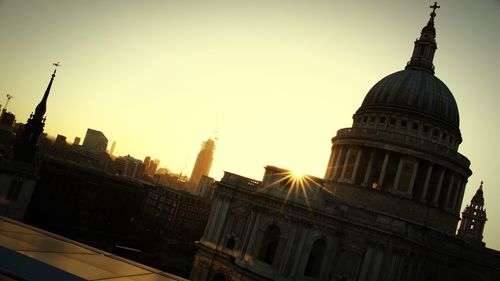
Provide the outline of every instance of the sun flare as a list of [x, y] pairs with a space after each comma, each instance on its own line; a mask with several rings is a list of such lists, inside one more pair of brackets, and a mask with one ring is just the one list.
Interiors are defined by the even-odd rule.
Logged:
[[291, 173], [291, 177], [296, 180], [299, 180], [305, 177], [306, 175], [307, 174], [301, 171], [292, 171]]

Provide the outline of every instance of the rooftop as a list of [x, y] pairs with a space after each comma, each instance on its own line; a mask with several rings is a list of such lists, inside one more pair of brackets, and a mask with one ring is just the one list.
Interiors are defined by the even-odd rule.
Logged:
[[126, 281], [185, 281], [186, 279], [167, 273], [146, 266], [94, 248], [28, 225], [0, 216], [0, 280], [103, 280]]

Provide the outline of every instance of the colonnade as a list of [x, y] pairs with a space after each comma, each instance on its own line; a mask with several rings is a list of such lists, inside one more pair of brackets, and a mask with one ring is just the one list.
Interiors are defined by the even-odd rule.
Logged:
[[370, 147], [354, 145], [337, 145], [332, 148], [332, 153], [329, 161], [325, 178], [331, 180], [389, 192], [440, 208], [457, 214], [461, 205], [466, 181], [464, 176], [451, 169], [430, 161], [421, 159], [393, 151]]

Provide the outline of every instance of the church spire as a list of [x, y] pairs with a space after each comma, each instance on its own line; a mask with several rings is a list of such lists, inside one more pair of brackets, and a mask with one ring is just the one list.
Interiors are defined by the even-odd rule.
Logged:
[[[33, 164], [35, 160], [35, 156], [37, 149], [37, 144], [39, 137], [43, 131], [43, 128], [45, 124], [45, 120], [44, 116], [46, 111], [46, 105], [47, 101], [56, 72], [56, 69], [54, 69], [49, 83], [42, 99], [35, 109], [35, 113], [31, 115], [26, 124], [23, 131], [20, 139], [16, 144], [14, 152], [14, 158], [15, 160]], [[61, 65], [58, 63], [54, 63], [55, 68]]]
[[464, 240], [468, 242], [478, 244], [484, 247], [484, 242], [482, 242], [482, 235], [486, 221], [487, 221], [486, 215], [486, 211], [484, 208], [483, 183], [482, 181], [480, 186], [473, 197], [470, 204], [466, 207], [462, 213], [462, 218], [460, 226], [458, 232], [458, 236]]
[[35, 113], [33, 117], [33, 118], [41, 120], [45, 114], [46, 110], [46, 105], [47, 101], [51, 88], [57, 69], [60, 65], [59, 62], [52, 64], [56, 67], [53, 72], [49, 83], [42, 99], [35, 109]]
[[420, 38], [415, 41], [413, 53], [411, 58], [406, 67], [406, 69], [410, 69], [423, 70], [434, 74], [434, 69], [433, 60], [435, 52], [437, 48], [436, 41], [435, 42], [436, 35], [436, 31], [434, 27], [434, 19], [436, 15], [435, 10], [441, 7], [437, 5], [436, 1], [433, 6], [429, 7], [433, 9], [430, 14], [430, 18], [426, 26], [422, 29], [421, 33]]

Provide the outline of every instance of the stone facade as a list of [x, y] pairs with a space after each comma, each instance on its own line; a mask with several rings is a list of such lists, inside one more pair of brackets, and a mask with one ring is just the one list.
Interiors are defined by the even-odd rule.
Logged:
[[333, 186], [331, 182], [307, 176], [301, 184], [287, 184], [288, 171], [273, 167], [267, 167], [263, 182], [257, 181], [226, 172], [219, 184], [207, 227], [201, 240], [191, 275], [191, 280], [410, 280], [499, 280], [500, 274], [500, 254], [493, 250], [476, 247], [448, 234], [397, 216], [343, 203], [334, 189], [352, 188], [347, 186]]

